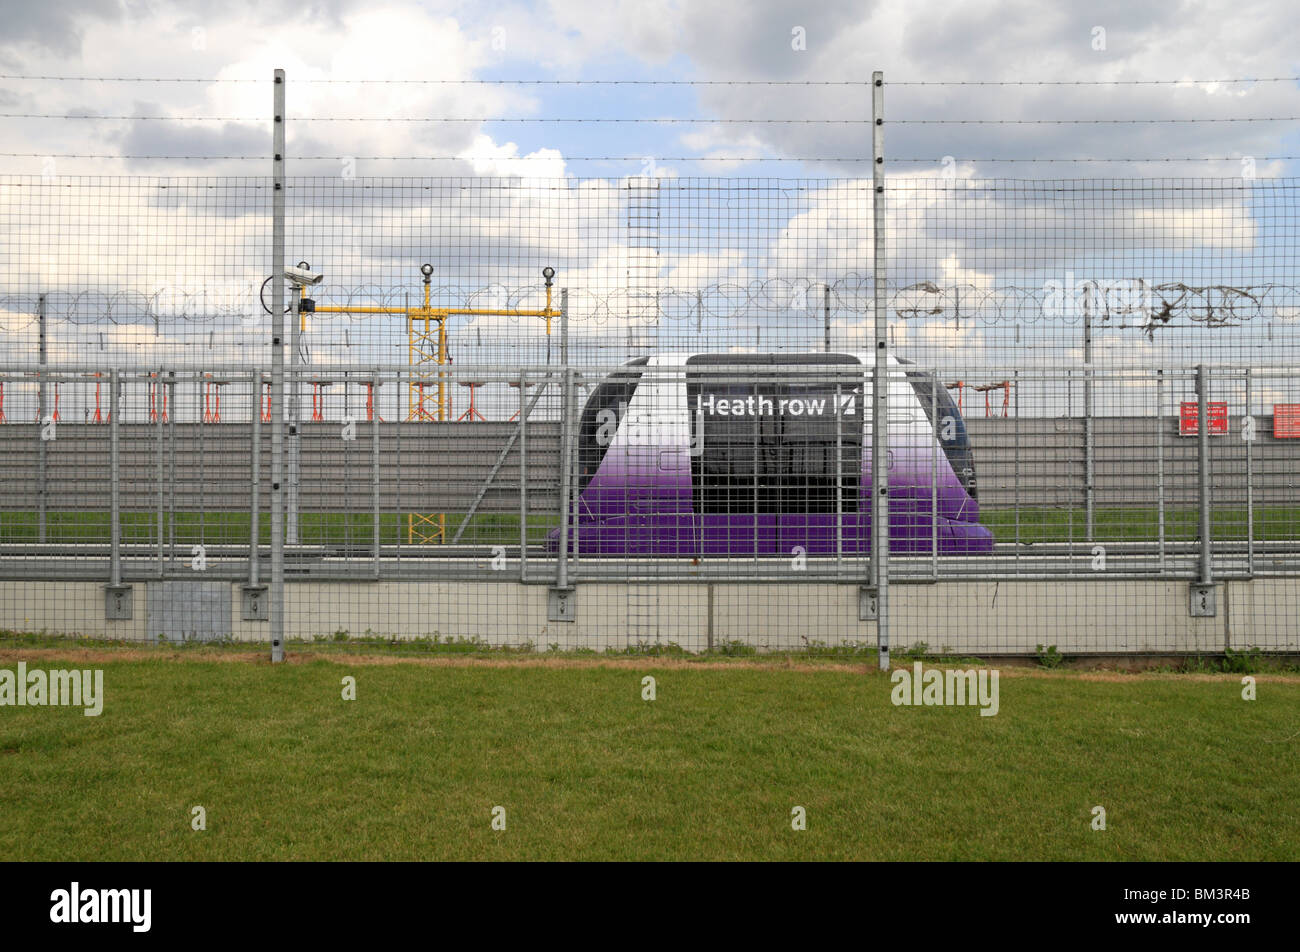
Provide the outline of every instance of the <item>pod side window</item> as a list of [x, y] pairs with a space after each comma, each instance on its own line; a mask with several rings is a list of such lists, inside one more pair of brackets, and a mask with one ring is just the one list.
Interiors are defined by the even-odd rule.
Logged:
[[[619, 370], [611, 374], [595, 388], [584, 406], [578, 429], [578, 451], [579, 493], [585, 490], [599, 468], [618, 428], [623, 422], [642, 375], [640, 370], [630, 371]], [[646, 367], [649, 357], [643, 357], [626, 362], [625, 367]]]
[[[930, 423], [932, 430], [936, 432], [946, 457], [962, 485], [972, 499], [977, 498], [976, 478], [971, 447], [963, 416], [945, 386], [938, 385], [934, 375], [915, 371], [908, 371], [907, 376]], [[950, 418], [952, 422], [951, 428], [945, 425]], [[938, 416], [939, 424], [935, 422], [934, 414]]]

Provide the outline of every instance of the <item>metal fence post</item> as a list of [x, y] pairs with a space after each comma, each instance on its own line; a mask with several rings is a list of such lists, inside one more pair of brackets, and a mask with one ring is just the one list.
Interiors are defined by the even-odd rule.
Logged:
[[[168, 527], [168, 551], [172, 560], [176, 558], [176, 489], [178, 484], [177, 471], [176, 426], [179, 407], [176, 396], [175, 371], [168, 371], [168, 381], [164, 389], [170, 402], [163, 405], [172, 407], [166, 418], [167, 426], [168, 460], [166, 523]], [[160, 376], [159, 392], [163, 392], [164, 388]]]
[[579, 518], [579, 503], [580, 481], [578, 477], [579, 469], [579, 424], [582, 408], [576, 383], [580, 374], [575, 371], [572, 376], [574, 381], [574, 388], [570, 398], [571, 421], [570, 426], [570, 455], [566, 463], [571, 473], [569, 482], [570, 502], [570, 524], [574, 535], [569, 550], [575, 569], [581, 559], [581, 538], [578, 532]]
[[941, 384], [936, 370], [930, 389], [931, 404], [929, 417], [935, 443], [929, 448], [930, 462], [931, 490], [931, 575], [937, 582], [938, 576], [938, 543], [939, 533], [937, 505], [938, 487], [938, 467], [942, 449], [935, 449], [940, 446], [939, 439], [941, 432], [940, 424], [937, 418], [937, 391]]
[[[394, 469], [394, 510], [396, 521], [395, 542], [393, 556], [396, 561], [396, 568], [400, 570], [402, 557], [403, 525], [401, 514], [404, 510], [402, 504], [403, 477], [402, 472], [402, 444], [403, 422], [401, 415], [401, 406], [404, 393], [407, 397], [408, 411], [407, 422], [410, 418], [410, 380], [404, 384], [400, 368], [394, 374], [395, 399], [394, 448], [392, 461]], [[409, 314], [409, 294], [404, 300]], [[406, 541], [410, 541], [408, 518]], [[380, 405], [376, 402], [376, 414]]]
[[376, 581], [380, 579], [381, 523], [380, 443], [380, 414], [379, 409], [380, 373], [376, 367], [371, 380], [372, 404], [373, 408], [371, 421], [372, 439], [372, 524], [373, 574]]
[[562, 289], [561, 294], [561, 365], [563, 369], [561, 401], [561, 445], [560, 530], [557, 557], [557, 588], [564, 589], [568, 587], [569, 515], [570, 511], [569, 500], [571, 477], [571, 445], [572, 439], [571, 410], [573, 382], [572, 371], [568, 363], [567, 289]]
[[270, 611], [272, 662], [284, 661], [285, 597], [283, 551], [285, 514], [283, 484], [283, 430], [282, 409], [284, 373], [283, 330], [285, 223], [284, 175], [285, 171], [285, 74], [281, 68], [274, 71], [273, 100], [273, 180], [272, 235], [272, 374], [269, 404], [272, 431], [271, 462], [271, 598]]
[[38, 412], [37, 423], [38, 459], [37, 490], [38, 512], [37, 541], [43, 545], [47, 540], [47, 449], [41, 432], [44, 426], [48, 407], [46, 373], [47, 356], [46, 323], [47, 302], [46, 295], [42, 294], [38, 298], [38, 362], [40, 368], [38, 378]]
[[1205, 364], [1197, 365], [1198, 431], [1198, 466], [1197, 470], [1199, 506], [1200, 564], [1200, 583], [1207, 586], [1212, 584], [1211, 522], [1210, 515], [1210, 473], [1208, 399], [1208, 372]]
[[1020, 428], [1019, 397], [1021, 390], [1021, 383], [1018, 369], [1013, 374], [1014, 406], [1014, 435], [1013, 444], [1014, 472], [1013, 479], [1015, 487], [1013, 504], [1014, 520], [1014, 570], [1018, 573], [1020, 569], [1021, 529], [1020, 472]]
[[835, 483], [836, 501], [836, 530], [835, 547], [836, 555], [836, 582], [842, 581], [843, 531], [843, 450], [842, 423], [843, 411], [842, 385], [837, 382], [835, 392], [836, 453], [836, 479]]
[[831, 288], [829, 283], [824, 285], [824, 349], [828, 354], [831, 350]]
[[1094, 494], [1095, 462], [1095, 445], [1093, 411], [1092, 329], [1091, 314], [1092, 285], [1085, 285], [1083, 308], [1084, 340], [1084, 436], [1085, 524], [1086, 542], [1094, 541], [1095, 525]]
[[121, 553], [121, 522], [120, 395], [121, 384], [120, 371], [115, 368], [110, 371], [110, 389], [109, 393], [110, 457], [109, 469], [110, 487], [110, 578], [105, 590], [105, 618], [111, 620], [125, 620], [133, 617], [131, 586], [122, 584]]
[[[753, 554], [756, 570], [760, 552], [759, 530], [760, 520], [760, 474], [762, 470], [760, 463], [760, 413], [753, 414], [751, 462], [753, 475], [752, 479], [751, 512], [753, 528], [752, 532]], [[753, 396], [756, 406], [762, 398], [756, 375]]]
[[1163, 380], [1163, 369], [1157, 369], [1156, 374], [1156, 411], [1157, 415], [1156, 438], [1157, 472], [1157, 520], [1159, 571], [1163, 577], [1165, 569], [1166, 550], [1165, 499], [1164, 448]]
[[119, 428], [120, 416], [117, 397], [119, 386], [119, 371], [115, 368], [110, 371], [110, 465], [110, 586], [115, 589], [121, 587], [121, 553], [120, 548], [121, 538], [120, 515], [120, 459]]
[[[155, 377], [155, 433], [157, 448], [156, 470], [157, 486], [156, 500], [157, 508], [156, 516], [157, 550], [157, 571], [159, 580], [165, 575], [165, 526], [164, 517], [165, 509], [164, 494], [165, 490], [163, 445], [164, 437], [164, 414], [161, 400], [168, 391], [163, 381], [163, 371], [160, 365]], [[173, 403], [172, 410], [176, 409]]]
[[875, 354], [873, 383], [872, 464], [872, 547], [871, 568], [876, 600], [876, 616], [880, 670], [890, 670], [889, 633], [887, 608], [889, 511], [887, 461], [888, 380], [887, 323], [885, 282], [886, 228], [885, 219], [883, 151], [883, 71], [873, 71], [873, 261]]
[[[198, 487], [198, 534], [197, 541], [201, 546], [205, 541], [205, 508], [206, 502], [205, 493], [206, 427], [205, 418], [207, 414], [207, 408], [205, 404], [206, 378], [203, 372], [199, 371], [196, 375], [196, 429], [198, 444]], [[173, 480], [172, 491], [175, 492], [175, 485]]]
[[249, 587], [254, 588], [259, 587], [260, 487], [261, 409], [260, 405], [261, 383], [261, 368], [253, 368], [251, 402], [252, 415], [251, 432], [251, 467]]
[[520, 583], [527, 581], [527, 550], [528, 546], [527, 529], [528, 504], [527, 427], [527, 414], [526, 399], [527, 377], [526, 370], [520, 369], [518, 383], [519, 397], [519, 437], [520, 513]]
[[[299, 522], [299, 498], [301, 438], [300, 348], [300, 327], [302, 319], [295, 298], [301, 297], [297, 292], [297, 285], [290, 285], [291, 319], [289, 327], [290, 349], [290, 366], [288, 376], [288, 394], [287, 399], [288, 431], [286, 489], [286, 538], [289, 545], [296, 545], [300, 543]], [[276, 268], [282, 267], [281, 259], [277, 259]]]
[[[1249, 576], [1254, 576], [1254, 555], [1253, 534], [1254, 524], [1253, 501], [1253, 481], [1252, 440], [1244, 440], [1246, 447], [1246, 499], [1247, 571]], [[1246, 368], [1245, 373], [1245, 395], [1246, 417], [1253, 422], [1251, 394], [1251, 368]], [[1243, 419], [1243, 427], [1247, 424]]]

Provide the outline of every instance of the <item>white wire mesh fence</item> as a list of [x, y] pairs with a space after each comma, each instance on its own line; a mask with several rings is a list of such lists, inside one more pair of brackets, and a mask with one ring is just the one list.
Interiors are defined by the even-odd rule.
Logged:
[[[382, 638], [623, 649], [672, 643], [690, 651], [915, 646], [950, 652], [1197, 652], [1247, 648], [1300, 651], [1300, 386], [1296, 179], [975, 179], [945, 164], [944, 173], [865, 178], [453, 177], [0, 177], [0, 343], [0, 582], [4, 628], [145, 640]], [[888, 409], [874, 416], [877, 304], [884, 307]], [[872, 566], [872, 514], [887, 508], [888, 557]], [[272, 345], [275, 277], [285, 284], [282, 347]], [[883, 576], [895, 582], [888, 626], [878, 622], [887, 602]], [[884, 466], [873, 472], [873, 436], [882, 431]]]
[[[870, 580], [870, 372], [858, 354], [817, 354], [663, 354], [617, 366], [447, 367], [445, 390], [501, 391], [499, 415], [419, 421], [384, 415], [382, 396], [409, 387], [409, 368], [313, 367], [314, 388], [354, 388], [349, 410], [321, 405], [298, 425], [299, 485], [285, 523], [288, 637], [376, 636], [624, 648], [671, 642], [688, 649], [875, 644], [859, 601]], [[1146, 411], [1095, 415], [1025, 413], [1024, 406], [1065, 406], [1071, 381], [1058, 372], [1009, 370], [1009, 387], [972, 402], [933, 368], [900, 364], [892, 375], [889, 431], [890, 555], [899, 642], [941, 650], [1023, 651], [1064, 641], [1080, 652], [1220, 650], [1225, 646], [1291, 649], [1300, 554], [1294, 417], [1277, 398], [1300, 392], [1300, 372], [1239, 368], [1090, 371], [1098, 406], [1145, 398]], [[266, 638], [262, 603], [269, 567], [271, 481], [265, 371], [48, 368], [41, 374], [0, 369], [7, 391], [61, 390], [63, 400], [99, 398], [100, 422], [8, 422], [1, 429], [0, 557], [12, 628], [139, 638]], [[113, 618], [104, 601], [136, 588], [145, 594], [128, 619]], [[1190, 615], [1192, 593], [1208, 587], [1220, 601], [1213, 616]], [[556, 616], [552, 591], [572, 592], [572, 621]], [[1197, 423], [1202, 383], [1211, 424], [1202, 440]]]

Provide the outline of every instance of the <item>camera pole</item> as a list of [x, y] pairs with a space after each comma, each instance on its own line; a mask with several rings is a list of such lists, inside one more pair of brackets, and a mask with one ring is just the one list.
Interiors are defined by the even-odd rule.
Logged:
[[272, 249], [272, 304], [271, 308], [272, 340], [271, 390], [268, 403], [271, 431], [271, 591], [270, 611], [272, 662], [281, 662], [285, 660], [284, 640], [285, 614], [284, 555], [283, 551], [285, 513], [283, 483], [284, 470], [284, 424], [282, 408], [284, 376], [283, 334], [284, 330], [284, 308], [285, 194], [284, 190], [285, 112], [285, 72], [276, 68], [274, 75]]
[[885, 283], [886, 237], [883, 154], [883, 72], [876, 70], [873, 74], [873, 219], [874, 349], [872, 428], [872, 487], [871, 580], [876, 598], [876, 620], [880, 670], [890, 669], [888, 617], [888, 557], [889, 509], [887, 459], [888, 386], [887, 321]]

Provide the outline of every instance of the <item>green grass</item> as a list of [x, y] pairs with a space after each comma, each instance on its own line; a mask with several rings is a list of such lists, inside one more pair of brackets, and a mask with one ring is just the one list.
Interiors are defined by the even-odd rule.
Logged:
[[[1081, 543], [1086, 540], [1086, 515], [1083, 508], [1022, 508], [1018, 511], [981, 507], [980, 522], [991, 529], [997, 542], [1036, 543], [1073, 541]], [[1095, 541], [1155, 541], [1158, 537], [1158, 510], [1154, 508], [1132, 507], [1095, 509], [1094, 513]], [[1255, 540], [1290, 541], [1300, 539], [1300, 507], [1255, 507], [1253, 533]], [[1198, 539], [1198, 510], [1193, 507], [1165, 507], [1165, 540], [1171, 542], [1189, 542]], [[1247, 509], [1215, 507], [1212, 511], [1213, 538], [1220, 541], [1244, 541], [1247, 536]]]
[[[501, 666], [322, 657], [278, 667], [202, 650], [102, 652], [98, 661], [58, 661], [59, 654], [9, 646], [0, 666], [103, 667], [106, 698], [103, 716], [88, 719], [77, 709], [0, 707], [0, 852], [11, 860], [485, 859], [1290, 860], [1300, 853], [1300, 817], [1295, 809], [1300, 680], [1261, 677], [1257, 702], [1242, 701], [1238, 676], [1122, 675], [1099, 681], [1068, 672], [1003, 672], [999, 715], [981, 718], [974, 708], [894, 707], [888, 679], [865, 665], [794, 666], [732, 659], [704, 665], [653, 657], [577, 667], [574, 658]], [[807, 831], [792, 832], [789, 813], [796, 804], [807, 809]], [[656, 676], [658, 700], [641, 701], [641, 678]], [[340, 699], [342, 676], [357, 677], [357, 701]], [[499, 804], [507, 810], [507, 830], [493, 832], [490, 811]], [[207, 810], [208, 830], [190, 830], [193, 805]], [[1089, 828], [1096, 804], [1107, 810], [1106, 832]]]
[[[251, 517], [247, 512], [177, 512], [174, 517], [175, 537], [178, 546], [198, 543], [246, 545], [250, 534]], [[373, 521], [370, 513], [336, 513], [302, 512], [299, 517], [300, 537], [304, 544], [348, 545], [363, 547], [371, 546]], [[47, 513], [47, 543], [109, 543], [111, 523], [108, 511], [55, 511]], [[521, 536], [519, 513], [496, 513], [477, 512], [460, 540], [465, 544], [496, 544], [517, 545]], [[36, 512], [0, 512], [0, 543], [35, 544], [38, 538], [38, 518]], [[120, 519], [122, 541], [127, 544], [156, 544], [158, 516], [152, 512], [123, 512]], [[408, 515], [403, 513], [380, 513], [380, 538], [382, 544], [408, 543]], [[547, 533], [559, 523], [557, 514], [529, 513], [528, 537], [531, 544], [545, 543]], [[465, 513], [445, 513], [446, 537], [451, 541]], [[259, 536], [262, 544], [270, 545], [270, 517], [265, 511], [259, 518]], [[164, 539], [171, 540], [173, 516], [163, 513]]]
[[[979, 520], [993, 531], [997, 542], [1086, 542], [1084, 509], [1046, 508], [996, 509], [983, 507]], [[249, 534], [250, 516], [244, 512], [177, 513], [174, 519], [177, 544], [246, 544]], [[307, 544], [370, 546], [372, 521], [369, 513], [331, 513], [305, 512], [300, 515], [300, 538]], [[1095, 541], [1154, 541], [1158, 535], [1158, 514], [1154, 508], [1130, 507], [1095, 510]], [[54, 543], [108, 543], [110, 527], [107, 511], [55, 511], [47, 514], [47, 541]], [[460, 540], [467, 544], [517, 544], [519, 540], [519, 513], [498, 513], [477, 512]], [[1254, 537], [1258, 540], [1300, 541], [1300, 507], [1255, 507]], [[0, 512], [0, 543], [35, 544], [38, 534], [35, 512]], [[1198, 533], [1198, 512], [1193, 507], [1165, 508], [1166, 541], [1195, 541]], [[128, 512], [121, 515], [123, 542], [152, 545], [157, 540], [157, 519], [153, 513]], [[1234, 541], [1246, 539], [1246, 510], [1242, 508], [1217, 508], [1212, 511], [1215, 540]], [[407, 514], [381, 513], [380, 538], [384, 545], [407, 542]], [[531, 544], [541, 544], [559, 519], [555, 514], [534, 513], [529, 515], [528, 537]], [[452, 538], [465, 514], [449, 513], [445, 515], [448, 541]], [[263, 545], [270, 542], [270, 517], [263, 512], [258, 528]], [[170, 539], [170, 518], [165, 516], [165, 535]]]

